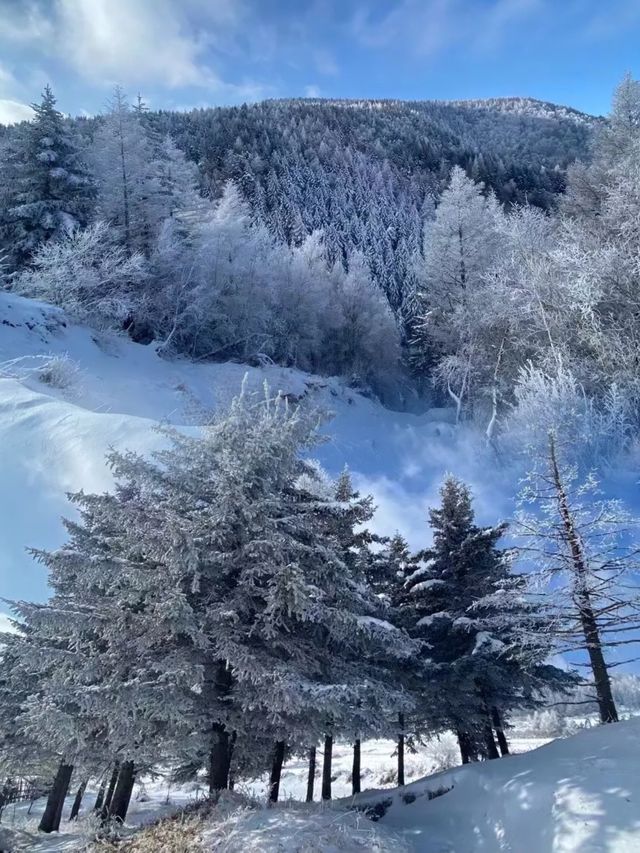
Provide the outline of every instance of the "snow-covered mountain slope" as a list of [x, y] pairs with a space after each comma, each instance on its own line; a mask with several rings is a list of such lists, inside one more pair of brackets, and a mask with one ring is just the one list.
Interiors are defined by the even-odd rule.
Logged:
[[360, 489], [373, 492], [379, 508], [375, 521], [380, 532], [402, 531], [415, 547], [426, 542], [426, 506], [434, 501], [443, 473], [450, 471], [468, 480], [475, 492], [480, 519], [491, 521], [508, 511], [513, 488], [481, 440], [454, 428], [448, 411], [434, 411], [421, 415], [393, 412], [349, 389], [342, 382], [271, 366], [259, 369], [233, 363], [210, 364], [162, 360], [153, 346], [141, 346], [120, 335], [99, 335], [88, 328], [70, 325], [59, 309], [0, 292], [0, 597], [42, 599], [46, 594], [46, 579], [42, 568], [31, 559], [25, 547], [56, 547], [65, 540], [60, 517], [70, 512], [65, 493], [82, 488], [91, 491], [108, 489], [111, 479], [103, 459], [110, 445], [149, 453], [161, 440], [152, 428], [159, 420], [193, 428], [210, 411], [225, 405], [238, 393], [246, 372], [250, 388], [259, 389], [266, 381], [273, 392], [280, 391], [294, 401], [304, 398], [335, 415], [326, 428], [328, 441], [317, 453], [323, 465], [334, 474], [348, 464]]
[[[601, 726], [552, 743], [525, 754], [458, 768], [424, 779], [388, 795], [392, 802], [380, 823], [399, 833], [416, 853], [575, 853], [636, 853], [640, 848], [640, 818], [638, 814], [640, 799], [640, 720], [636, 719], [613, 725]], [[451, 789], [429, 801], [427, 792], [439, 792]], [[375, 801], [377, 797], [367, 794], [360, 799]], [[406, 805], [407, 795], [417, 798]]]

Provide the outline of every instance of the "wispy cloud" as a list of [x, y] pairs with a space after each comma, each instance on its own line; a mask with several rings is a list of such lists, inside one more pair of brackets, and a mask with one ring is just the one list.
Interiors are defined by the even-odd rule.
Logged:
[[352, 34], [361, 44], [373, 48], [389, 48], [407, 49], [421, 57], [434, 56], [454, 46], [462, 45], [476, 52], [497, 47], [504, 43], [511, 29], [521, 24], [523, 20], [542, 10], [545, 0], [491, 0], [481, 3], [470, 0], [401, 0], [386, 14], [377, 18], [371, 14], [370, 7], [363, 5], [356, 10], [351, 23]]
[[330, 51], [320, 48], [313, 50], [313, 61], [316, 69], [321, 75], [334, 76], [339, 73], [339, 67], [337, 61]]
[[636, 0], [614, 0], [602, 5], [583, 25], [582, 34], [588, 40], [604, 40], [613, 38], [631, 29], [637, 28], [640, 23], [640, 3]]

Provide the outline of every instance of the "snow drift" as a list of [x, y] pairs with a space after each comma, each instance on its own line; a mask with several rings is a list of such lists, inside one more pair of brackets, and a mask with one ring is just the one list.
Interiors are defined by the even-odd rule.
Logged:
[[[400, 834], [419, 853], [553, 853], [631, 853], [640, 849], [640, 818], [637, 813], [640, 800], [640, 719], [590, 729], [524, 754], [458, 768], [424, 779], [392, 792], [362, 795], [358, 804], [362, 806], [386, 800], [387, 811], [381, 821], [384, 826]], [[443, 794], [428, 801], [429, 791]]]

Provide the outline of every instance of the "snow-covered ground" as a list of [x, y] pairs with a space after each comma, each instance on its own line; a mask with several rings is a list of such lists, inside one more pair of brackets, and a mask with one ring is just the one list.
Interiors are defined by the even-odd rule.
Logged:
[[[346, 744], [336, 750], [334, 790], [339, 798], [324, 808], [286, 801], [274, 809], [249, 809], [240, 801], [214, 813], [202, 831], [203, 850], [239, 853], [250, 850], [265, 853], [329, 853], [336, 851], [379, 851], [383, 853], [574, 853], [636, 853], [640, 848], [640, 773], [640, 718], [613, 725], [594, 727], [544, 745], [534, 739], [513, 739], [514, 748], [528, 751], [490, 762], [453, 768], [412, 781], [403, 788], [383, 787], [383, 778], [389, 780], [394, 763], [389, 742], [373, 742], [363, 745], [363, 764], [370, 772], [363, 781], [377, 788], [352, 799], [346, 779], [351, 754]], [[76, 826], [63, 822], [61, 833], [43, 838], [34, 831], [44, 803], [38, 800], [27, 818], [27, 804], [8, 808], [3, 815], [0, 837], [10, 850], [65, 851], [83, 850], [94, 824], [87, 817]], [[146, 783], [136, 791], [128, 820], [132, 826], [146, 824], [202, 796], [194, 787], [170, 790], [162, 780]], [[306, 769], [302, 762], [291, 761], [282, 782], [285, 793], [298, 797], [303, 789]], [[429, 769], [429, 762], [443, 758], [430, 745], [407, 763], [410, 776], [418, 776], [417, 768]], [[376, 806], [385, 812], [375, 827], [363, 816], [344, 813], [355, 806], [361, 811]], [[88, 794], [82, 812], [89, 813], [93, 797]], [[258, 782], [245, 792], [258, 794], [261, 786]]]
[[[526, 754], [448, 771], [402, 789], [404, 794], [413, 793], [418, 799], [406, 806], [397, 795], [383, 820], [385, 826], [401, 834], [419, 853], [464, 853], [474, 851], [490, 853], [636, 853], [640, 848], [640, 776], [638, 772], [640, 757], [640, 720], [636, 719], [609, 726], [600, 726], [554, 742]], [[450, 787], [449, 793], [425, 803], [423, 792]]]

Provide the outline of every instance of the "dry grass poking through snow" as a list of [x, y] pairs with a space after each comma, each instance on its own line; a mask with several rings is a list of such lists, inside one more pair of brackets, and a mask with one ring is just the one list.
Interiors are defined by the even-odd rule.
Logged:
[[[167, 853], [199, 853], [204, 850], [201, 844], [203, 821], [199, 815], [191, 815], [180, 820], [165, 820], [152, 827], [142, 831], [134, 838], [119, 845], [117, 849], [123, 853]], [[106, 849], [96, 845], [96, 850]]]
[[92, 847], [92, 853], [105, 853], [116, 850], [120, 853], [248, 853], [380, 853], [409, 853], [404, 842], [378, 824], [373, 823], [361, 813], [318, 805], [310, 806], [292, 803], [268, 808], [238, 794], [226, 794], [216, 806], [203, 806], [159, 822], [118, 843], [96, 842]]

